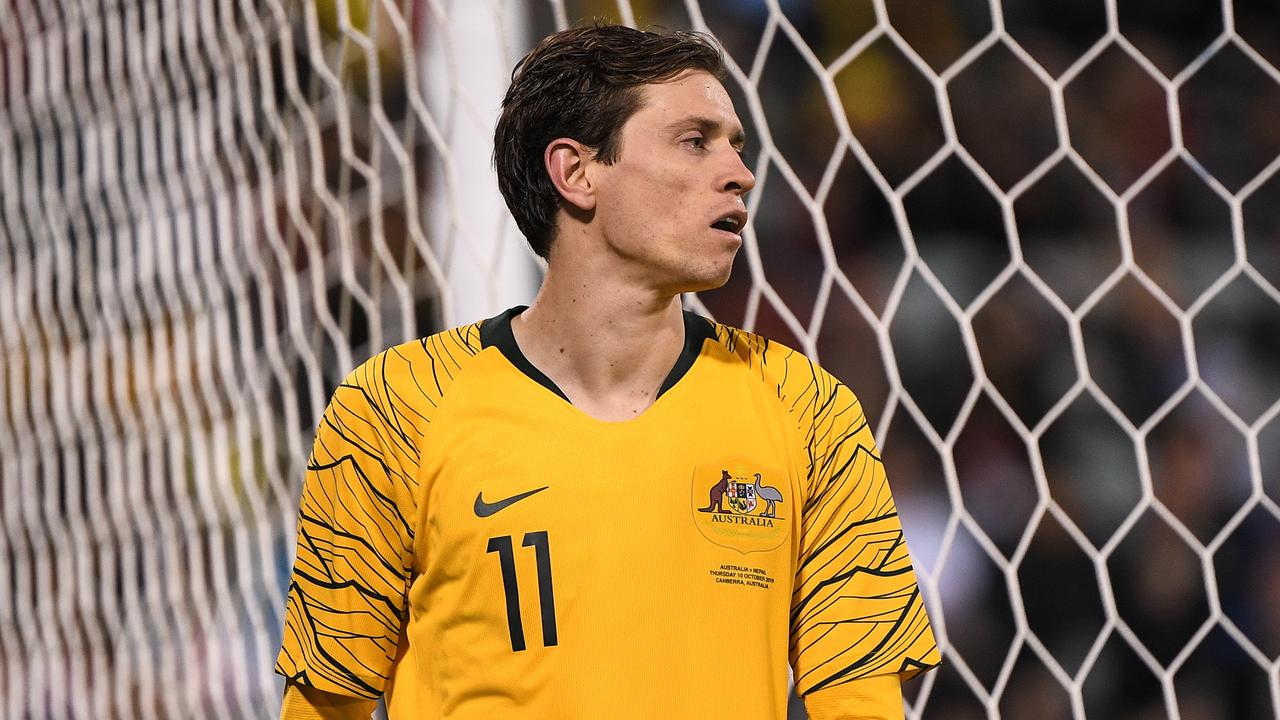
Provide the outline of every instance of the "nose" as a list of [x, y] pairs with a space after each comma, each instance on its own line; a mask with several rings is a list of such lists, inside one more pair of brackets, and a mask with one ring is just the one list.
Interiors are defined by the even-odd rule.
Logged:
[[756, 181], [754, 175], [746, 165], [741, 155], [731, 148], [728, 153], [730, 165], [723, 189], [728, 192], [732, 192], [740, 196], [744, 195], [754, 188]]

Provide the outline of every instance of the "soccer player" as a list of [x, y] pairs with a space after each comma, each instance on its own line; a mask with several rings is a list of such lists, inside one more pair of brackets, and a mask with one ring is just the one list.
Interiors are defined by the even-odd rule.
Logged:
[[552, 34], [517, 64], [496, 130], [494, 158], [504, 199], [535, 251], [549, 264], [534, 304], [389, 349], [362, 364], [338, 386], [317, 430], [300, 505], [297, 550], [277, 671], [288, 678], [283, 718], [367, 718], [382, 695], [392, 718], [784, 718], [789, 664], [811, 718], [902, 718], [901, 682], [940, 662], [870, 424], [852, 391], [795, 350], [681, 310], [680, 294], [717, 288], [727, 280], [748, 214], [743, 199], [755, 180], [741, 158], [743, 129], [720, 79], [724, 72], [719, 50], [701, 35], [597, 25]]

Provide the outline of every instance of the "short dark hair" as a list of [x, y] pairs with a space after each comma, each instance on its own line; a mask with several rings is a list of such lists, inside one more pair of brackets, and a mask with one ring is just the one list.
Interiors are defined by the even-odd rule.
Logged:
[[516, 64], [496, 128], [493, 160], [500, 190], [518, 226], [537, 255], [547, 258], [554, 235], [555, 214], [562, 200], [544, 167], [544, 152], [549, 142], [558, 137], [570, 137], [593, 149], [600, 162], [613, 163], [618, 157], [621, 127], [642, 105], [641, 85], [667, 81], [688, 70], [701, 70], [723, 80], [726, 71], [720, 50], [708, 36], [699, 33], [662, 30], [645, 31], [599, 22], [562, 31], [546, 37]]

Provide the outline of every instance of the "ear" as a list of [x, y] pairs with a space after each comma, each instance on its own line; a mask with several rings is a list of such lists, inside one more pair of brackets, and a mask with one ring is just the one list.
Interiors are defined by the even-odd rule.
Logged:
[[565, 201], [579, 210], [586, 212], [594, 210], [596, 200], [594, 187], [588, 175], [587, 168], [594, 160], [594, 153], [583, 144], [570, 138], [557, 138], [549, 143], [544, 153], [544, 165], [555, 188]]

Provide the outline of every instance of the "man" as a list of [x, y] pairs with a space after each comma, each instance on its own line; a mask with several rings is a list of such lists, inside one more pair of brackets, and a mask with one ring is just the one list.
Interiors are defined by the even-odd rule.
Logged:
[[[743, 130], [723, 85], [719, 51], [700, 35], [593, 25], [551, 35], [518, 64], [496, 129], [495, 156], [501, 190], [522, 231], [549, 268], [533, 305], [393, 348], [364, 363], [339, 386], [319, 426], [301, 500], [297, 553], [277, 671], [288, 677], [283, 717], [366, 717], [384, 693], [391, 718], [785, 718], [788, 663], [813, 718], [901, 718], [900, 683], [940, 660], [868, 422], [852, 392], [798, 352], [681, 310], [680, 293], [715, 289], [727, 280], [747, 215], [743, 199], [755, 180], [742, 161]], [[702, 506], [718, 486], [725, 502]]]

